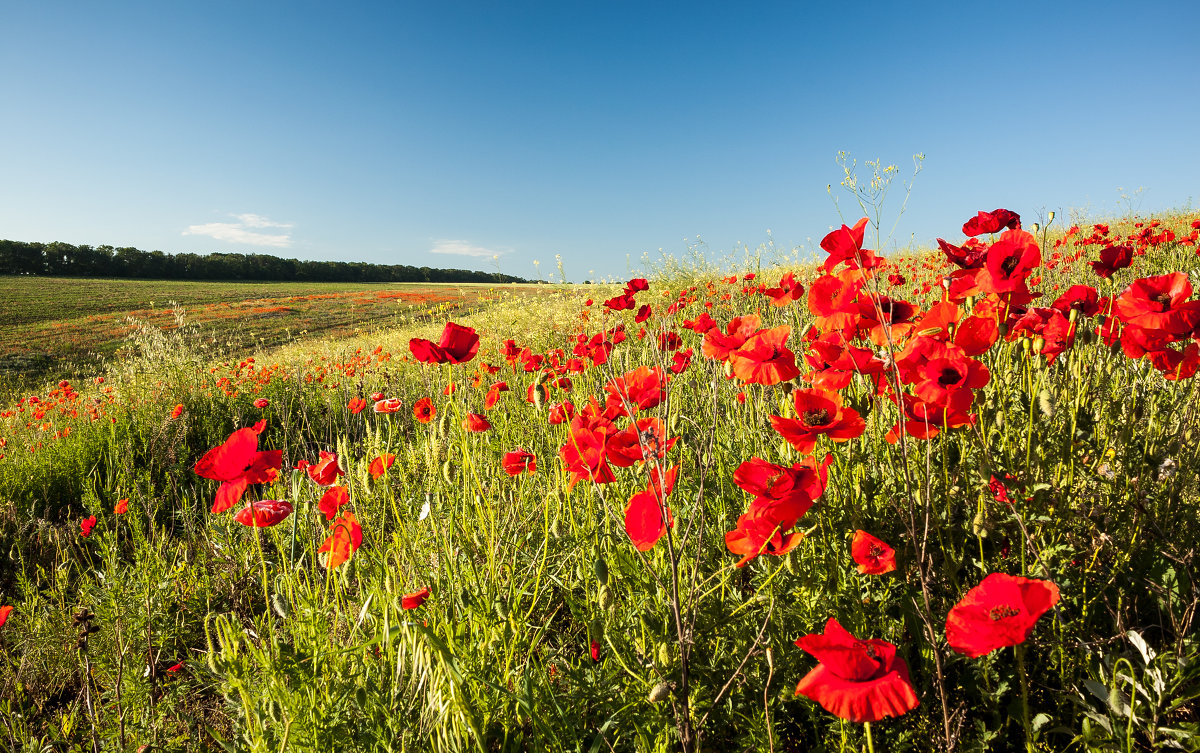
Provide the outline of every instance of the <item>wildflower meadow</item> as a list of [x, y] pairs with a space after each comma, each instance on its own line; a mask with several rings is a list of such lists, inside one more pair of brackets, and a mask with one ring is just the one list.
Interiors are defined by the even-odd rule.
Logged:
[[183, 311], [169, 330], [146, 326], [133, 333], [129, 355], [85, 381], [59, 380], [0, 409], [0, 748], [15, 751], [1093, 751], [1200, 750], [1200, 646], [1196, 638], [1200, 528], [1200, 250], [1200, 215], [1188, 211], [1099, 222], [1028, 221], [1017, 208], [975, 212], [930, 250], [880, 255], [879, 222], [854, 218], [823, 237], [815, 262], [730, 268], [666, 266], [616, 285], [559, 285], [342, 339], [309, 339], [262, 351], [215, 351]]

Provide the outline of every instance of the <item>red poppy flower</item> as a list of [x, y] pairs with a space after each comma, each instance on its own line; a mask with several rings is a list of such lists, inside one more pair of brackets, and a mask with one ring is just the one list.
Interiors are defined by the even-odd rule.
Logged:
[[677, 351], [673, 354], [670, 369], [674, 374], [681, 374], [690, 367], [693, 359], [694, 350], [690, 348], [683, 351]]
[[1189, 301], [1193, 290], [1188, 275], [1182, 271], [1169, 274], [1140, 279], [1131, 284], [1115, 301], [1115, 313], [1124, 323], [1152, 330], [1160, 330], [1177, 337], [1185, 336], [1195, 329], [1200, 320], [1200, 301]]
[[863, 217], [852, 228], [843, 224], [840, 228], [829, 233], [822, 240], [819, 246], [830, 255], [820, 268], [824, 272], [828, 272], [843, 261], [847, 261], [854, 265], [864, 254], [862, 249], [868, 218]]
[[790, 325], [782, 325], [773, 329], [761, 331], [747, 339], [743, 345], [731, 354], [728, 359], [734, 375], [747, 384], [757, 384], [768, 386], [791, 380], [801, 374], [795, 363], [795, 355], [785, 345], [791, 331]]
[[862, 530], [857, 530], [851, 544], [851, 554], [858, 567], [858, 572], [862, 574], [879, 575], [894, 571], [896, 567], [894, 549], [878, 538]]
[[468, 413], [466, 418], [463, 423], [463, 428], [472, 432], [485, 432], [491, 428], [491, 424], [483, 415], [475, 413]]
[[651, 458], [663, 458], [676, 444], [678, 437], [668, 439], [666, 435], [666, 425], [658, 417], [647, 417], [638, 420], [626, 428], [609, 436], [605, 445], [606, 456], [613, 465], [624, 468]]
[[265, 428], [265, 421], [260, 421], [252, 427], [237, 430], [222, 444], [210, 450], [196, 462], [194, 469], [200, 477], [221, 481], [211, 511], [216, 514], [236, 506], [249, 484], [267, 483], [274, 480], [282, 463], [282, 450], [258, 451], [258, 437]]
[[495, 406], [499, 399], [502, 392], [508, 392], [509, 388], [506, 382], [501, 381], [494, 384], [490, 387], [485, 397], [484, 406], [485, 410], [490, 410]]
[[436, 416], [436, 409], [429, 397], [423, 397], [414, 404], [413, 409], [414, 417], [417, 421], [427, 424], [431, 422]]
[[1005, 228], [1012, 230], [1021, 228], [1019, 215], [1006, 209], [997, 209], [990, 212], [979, 211], [976, 217], [972, 218], [965, 223], [962, 230], [965, 235], [973, 237], [978, 235], [995, 233]]
[[1059, 589], [1053, 582], [993, 572], [968, 592], [949, 612], [946, 624], [946, 635], [949, 645], [956, 651], [974, 659], [1000, 648], [1017, 645], [1025, 641], [1031, 633], [1037, 620], [1059, 601]]
[[307, 465], [305, 469], [307, 474], [313, 482], [322, 487], [327, 487], [335, 483], [339, 475], [344, 475], [344, 470], [340, 468], [336, 453], [332, 453], [320, 450], [318, 463]]
[[381, 392], [375, 392], [370, 395], [370, 400], [373, 402], [377, 402], [384, 399], [385, 395]]
[[591, 658], [594, 663], [598, 663], [600, 659], [600, 645], [597, 641], [593, 640], [590, 643], [589, 649]]
[[661, 368], [642, 366], [610, 381], [605, 386], [605, 390], [609, 394], [608, 403], [621, 412], [617, 415], [624, 415], [626, 409], [636, 411], [649, 409], [659, 405], [666, 395], [664, 387], [665, 382]]
[[660, 468], [651, 469], [649, 486], [631, 497], [625, 509], [624, 516], [625, 529], [635, 547], [642, 551], [648, 551], [666, 532], [667, 527], [673, 525], [673, 520], [670, 510], [667, 506], [666, 499], [671, 493], [677, 479], [679, 466], [675, 466], [664, 473]]
[[375, 402], [373, 409], [376, 414], [392, 414], [398, 412], [402, 406], [401, 401], [397, 398], [381, 399]]
[[176, 419], [180, 417], [184, 411], [184, 404], [177, 404], [173, 410], [171, 414], [171, 419]]
[[326, 517], [326, 521], [332, 521], [336, 515], [338, 510], [349, 502], [348, 487], [338, 485], [331, 487], [325, 491], [318, 503], [318, 508]]
[[1116, 271], [1130, 266], [1132, 262], [1133, 250], [1130, 246], [1109, 246], [1100, 250], [1100, 260], [1088, 262], [1098, 276], [1104, 279], [1110, 279]]
[[523, 449], [518, 450], [506, 453], [503, 458], [502, 465], [507, 474], [514, 477], [523, 473], [527, 473], [531, 474], [535, 473], [537, 468], [535, 454]]
[[250, 503], [239, 511], [234, 517], [235, 521], [245, 526], [258, 527], [272, 527], [285, 519], [293, 512], [293, 507], [290, 503], [280, 500], [265, 500]]
[[615, 425], [601, 414], [598, 404], [594, 400], [591, 404], [571, 420], [567, 441], [560, 449], [559, 454], [567, 471], [572, 474], [569, 489], [585, 478], [600, 484], [610, 483], [616, 479], [607, 461], [606, 440], [617, 432]]
[[727, 325], [724, 334], [719, 328], [714, 326], [707, 331], [702, 346], [702, 351], [705, 357], [713, 360], [722, 361], [727, 360], [730, 354], [742, 346], [748, 338], [757, 331], [761, 323], [760, 317], [754, 313], [745, 316], [733, 318]]
[[402, 596], [401, 603], [402, 608], [406, 610], [415, 609], [421, 606], [428, 598], [431, 594], [431, 589], [427, 586], [415, 592]]
[[773, 306], [781, 307], [801, 299], [805, 291], [804, 286], [796, 281], [793, 272], [788, 272], [781, 277], [778, 288], [767, 288], [763, 290], [763, 295], [769, 298]]
[[1065, 317], [1069, 317], [1072, 310], [1079, 312], [1078, 316], [1095, 316], [1100, 310], [1098, 291], [1094, 287], [1083, 285], [1074, 285], [1069, 288], [1052, 303], [1051, 307], [1057, 310]]
[[409, 346], [414, 358], [423, 363], [449, 363], [456, 364], [468, 362], [474, 358], [479, 348], [479, 337], [473, 328], [462, 326], [449, 321], [445, 326], [438, 345], [428, 340], [416, 338], [411, 339]]
[[826, 624], [824, 634], [809, 634], [797, 640], [796, 645], [818, 660], [819, 664], [799, 681], [795, 695], [803, 695], [817, 702], [827, 711], [839, 717], [856, 723], [875, 722], [887, 717], [900, 716], [916, 708], [920, 704], [911, 682], [906, 662], [896, 655], [896, 647], [891, 643], [878, 639], [859, 640], [832, 618]]
[[385, 453], [373, 459], [370, 464], [368, 469], [370, 474], [373, 479], [378, 479], [385, 475], [387, 471], [394, 463], [395, 459], [395, 455], [390, 453]]
[[324, 563], [327, 568], [332, 569], [348, 560], [359, 547], [362, 541], [362, 529], [353, 513], [345, 510], [340, 517], [333, 522], [331, 533], [319, 549], [317, 553], [327, 553]]
[[265, 408], [269, 406], [270, 402], [267, 398], [257, 398], [253, 403], [254, 407], [261, 409]]
[[801, 454], [812, 453], [818, 438], [823, 435], [837, 442], [843, 442], [861, 435], [865, 431], [866, 423], [854, 409], [843, 407], [841, 394], [822, 389], [799, 389], [792, 392], [793, 401], [798, 419], [787, 419], [773, 415], [769, 418], [775, 430]]
[[85, 519], [81, 520], [80, 525], [81, 533], [81, 537], [86, 538], [90, 536], [97, 522], [97, 518], [93, 515]]
[[368, 402], [363, 398], [352, 398], [349, 402], [347, 407], [352, 414], [358, 414], [366, 408]]
[[1008, 230], [988, 250], [985, 266], [976, 277], [977, 281], [984, 292], [1029, 298], [1026, 278], [1032, 270], [1041, 264], [1041, 253], [1033, 234], [1020, 230]]
[[117, 501], [114, 508], [114, 514], [121, 515], [127, 513], [128, 509], [128, 503], [129, 501], [126, 497]]
[[13, 607], [10, 605], [6, 605], [4, 606], [0, 606], [0, 627], [3, 627], [9, 617], [10, 613], [13, 611]]
[[974, 238], [969, 239], [962, 247], [955, 246], [938, 237], [937, 241], [940, 249], [949, 261], [961, 269], [968, 270], [981, 268], [984, 264], [989, 246], [980, 243]]

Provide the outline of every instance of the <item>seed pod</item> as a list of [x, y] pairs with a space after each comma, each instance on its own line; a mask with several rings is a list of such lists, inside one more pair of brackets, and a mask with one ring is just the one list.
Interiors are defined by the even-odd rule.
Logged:
[[1044, 416], [1049, 417], [1053, 416], [1055, 411], [1053, 398], [1048, 390], [1043, 389], [1039, 394], [1038, 399], [1039, 408]]
[[366, 689], [360, 686], [355, 690], [355, 702], [360, 710], [365, 710], [367, 699]]
[[280, 618], [287, 619], [289, 612], [287, 604], [280, 594], [276, 593], [271, 596], [271, 605], [273, 610]]
[[455, 476], [455, 469], [450, 460], [446, 460], [442, 466], [442, 475], [447, 484], [452, 484]]
[[669, 682], [660, 682], [651, 690], [648, 696], [648, 700], [652, 703], [659, 703], [666, 700], [671, 695], [671, 687]]
[[543, 409], [545, 402], [548, 398], [548, 394], [546, 388], [543, 384], [538, 383], [533, 386], [532, 393], [533, 401], [535, 408], [539, 411]]

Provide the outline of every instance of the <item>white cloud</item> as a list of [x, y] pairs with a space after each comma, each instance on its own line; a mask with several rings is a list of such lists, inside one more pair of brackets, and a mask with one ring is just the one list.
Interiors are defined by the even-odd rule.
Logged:
[[507, 252], [490, 249], [461, 240], [437, 240], [428, 253], [460, 255], [482, 258], [492, 257], [502, 255]]
[[246, 213], [233, 215], [239, 222], [223, 223], [208, 223], [189, 226], [182, 235], [196, 235], [205, 236], [230, 243], [281, 248], [292, 246], [291, 234], [272, 234], [252, 231], [248, 228], [291, 228], [292, 224], [275, 222], [259, 215]]

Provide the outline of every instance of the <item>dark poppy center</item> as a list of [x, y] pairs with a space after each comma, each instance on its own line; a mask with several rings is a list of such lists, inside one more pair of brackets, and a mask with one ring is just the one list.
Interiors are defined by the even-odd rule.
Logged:
[[1163, 306], [1164, 311], [1169, 309], [1172, 302], [1170, 296], [1165, 293], [1159, 293], [1150, 297], [1151, 301], [1158, 303]]
[[871, 658], [878, 661], [880, 657], [874, 646], [864, 641], [855, 641], [854, 647], [861, 649]]
[[652, 451], [657, 452], [659, 444], [657, 434], [651, 429], [641, 431], [639, 435], [639, 440], [642, 446]]
[[1019, 610], [1007, 605], [1000, 605], [989, 610], [989, 616], [993, 621], [997, 621], [1020, 614]]
[[1020, 260], [1018, 255], [1010, 255], [1003, 260], [1000, 267], [1006, 277], [1007, 276], [1011, 275], [1018, 266]]
[[942, 369], [941, 373], [937, 381], [939, 385], [946, 387], [960, 383], [963, 380], [961, 375], [954, 367], [947, 367]]
[[803, 417], [803, 422], [808, 426], [822, 426], [828, 424], [831, 419], [829, 412], [825, 409], [811, 409], [804, 412]]
[[884, 551], [878, 544], [872, 543], [869, 548], [868, 555], [873, 558], [877, 558], [883, 555]]

